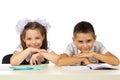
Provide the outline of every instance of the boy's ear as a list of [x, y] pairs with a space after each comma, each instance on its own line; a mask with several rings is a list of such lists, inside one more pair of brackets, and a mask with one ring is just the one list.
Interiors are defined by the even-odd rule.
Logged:
[[94, 39], [95, 41], [97, 36], [95, 35], [94, 35]]
[[73, 36], [72, 38], [73, 42], [75, 39]]

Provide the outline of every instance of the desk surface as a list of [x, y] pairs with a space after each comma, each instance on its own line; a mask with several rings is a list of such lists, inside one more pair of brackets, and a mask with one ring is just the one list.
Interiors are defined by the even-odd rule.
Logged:
[[10, 67], [10, 65], [0, 65], [0, 79], [5, 80], [81, 80], [79, 79], [84, 80], [120, 80], [120, 70], [92, 70], [86, 71], [88, 70], [84, 71], [70, 71], [64, 70], [60, 67], [58, 67], [53, 65], [49, 65], [43, 64], [45, 65], [37, 65], [40, 66], [44, 66], [44, 69], [42, 70], [31, 70], [23, 71], [15, 70], [17, 71], [12, 70], [8, 67]]

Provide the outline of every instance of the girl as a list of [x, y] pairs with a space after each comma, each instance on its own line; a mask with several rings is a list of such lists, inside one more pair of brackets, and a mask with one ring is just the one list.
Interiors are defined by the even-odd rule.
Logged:
[[[18, 46], [16, 50], [15, 50], [13, 55], [10, 60], [11, 65], [16, 66], [22, 64], [28, 64], [32, 65], [35, 64], [33, 65], [44, 63], [48, 63], [47, 59], [43, 58], [43, 55], [49, 59], [53, 62], [55, 63], [58, 57], [58, 55], [57, 55], [52, 51], [49, 49], [48, 50], [47, 35], [47, 29], [49, 28], [49, 24], [44, 21], [46, 20], [42, 20], [38, 19], [35, 21], [33, 21], [26, 19], [22, 20], [20, 20], [17, 25], [16, 27], [17, 27], [18, 32], [20, 32], [20, 35], [21, 45]], [[52, 56], [48, 57], [50, 56], [48, 55], [54, 55]], [[45, 53], [47, 54], [46, 56]], [[51, 53], [49, 54], [46, 53]], [[54, 57], [55, 55], [55, 59]]]

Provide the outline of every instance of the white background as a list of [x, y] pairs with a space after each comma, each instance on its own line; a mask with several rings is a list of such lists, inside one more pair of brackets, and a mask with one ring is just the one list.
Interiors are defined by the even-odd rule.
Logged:
[[52, 49], [57, 53], [59, 54], [63, 52], [68, 43], [70, 43], [72, 40], [72, 34], [74, 25], [81, 21], [88, 21], [93, 24], [97, 36], [97, 40], [101, 42], [105, 45], [107, 49], [115, 55], [120, 58], [120, 49], [119, 44], [120, 46], [120, 40], [119, 36], [120, 32], [119, 28], [120, 26], [120, 4], [119, 0], [0, 0], [0, 60], [2, 60], [2, 57], [7, 54], [13, 53], [13, 52], [19, 43], [19, 37], [16, 32], [15, 29], [16, 24], [19, 19], [28, 18], [33, 19], [33, 20], [39, 17], [42, 18], [44, 18], [50, 23], [51, 27], [51, 28], [48, 33], [48, 41], [49, 39], [51, 49]]

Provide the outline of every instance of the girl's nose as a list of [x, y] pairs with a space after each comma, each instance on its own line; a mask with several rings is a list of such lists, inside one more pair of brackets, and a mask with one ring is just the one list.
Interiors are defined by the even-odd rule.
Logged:
[[32, 40], [32, 43], [35, 43], [35, 40]]

